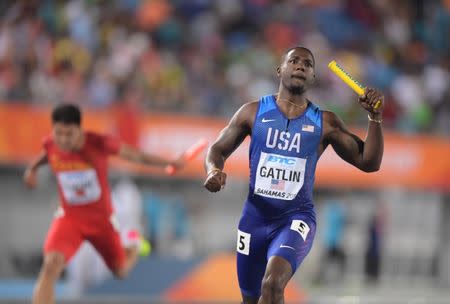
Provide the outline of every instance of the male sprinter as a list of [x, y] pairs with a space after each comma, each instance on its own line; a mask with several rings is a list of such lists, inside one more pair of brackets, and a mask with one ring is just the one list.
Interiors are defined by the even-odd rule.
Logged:
[[81, 112], [76, 106], [68, 104], [56, 106], [52, 113], [52, 135], [43, 142], [43, 150], [39, 156], [27, 169], [24, 175], [24, 180], [27, 186], [34, 187], [37, 183], [36, 170], [42, 165], [49, 164], [57, 179], [60, 201], [61, 205], [57, 211], [48, 233], [44, 246], [44, 261], [36, 284], [32, 304], [49, 304], [54, 303], [54, 285], [67, 263], [79, 248], [83, 241], [89, 241], [100, 254], [108, 267], [117, 278], [124, 278], [137, 261], [138, 251], [138, 242], [127, 248], [123, 247], [120, 237], [117, 221], [114, 217], [108, 180], [108, 155], [116, 155], [130, 161], [147, 165], [164, 166], [171, 164], [178, 167], [182, 165], [181, 161], [172, 162], [154, 155], [144, 153], [122, 143], [113, 137], [85, 131], [81, 127]]
[[[284, 303], [284, 288], [311, 249], [316, 229], [316, 221], [312, 195], [316, 162], [329, 144], [343, 160], [366, 172], [377, 171], [380, 167], [383, 151], [383, 140], [381, 122], [384, 96], [376, 90], [369, 88], [365, 90], [364, 96], [358, 99], [361, 106], [368, 111], [368, 132], [364, 141], [347, 130], [344, 124], [334, 113], [321, 110], [305, 97], [306, 90], [314, 82], [315, 76], [314, 70], [315, 60], [311, 51], [303, 47], [295, 47], [288, 50], [282, 57], [281, 65], [277, 69], [277, 74], [280, 79], [278, 94], [265, 96], [258, 101], [245, 104], [236, 113], [207, 153], [205, 164], [207, 175], [204, 185], [210, 192], [217, 192], [225, 186], [226, 175], [223, 171], [225, 161], [242, 142], [247, 135], [251, 135], [250, 156], [250, 187], [238, 228], [237, 251], [238, 278], [244, 304], [277, 304]], [[380, 100], [382, 105], [375, 109], [374, 105]]]

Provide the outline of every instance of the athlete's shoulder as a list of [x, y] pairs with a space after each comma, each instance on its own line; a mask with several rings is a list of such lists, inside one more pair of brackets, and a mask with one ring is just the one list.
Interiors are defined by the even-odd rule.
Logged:
[[235, 112], [231, 120], [233, 122], [244, 122], [251, 119], [256, 113], [256, 112], [258, 108], [258, 101], [252, 101], [244, 104]]
[[237, 113], [242, 113], [245, 115], [250, 115], [255, 114], [258, 108], [260, 101], [261, 100], [256, 100], [248, 102], [241, 106]]
[[231, 126], [238, 126], [247, 129], [248, 132], [251, 131], [252, 126], [258, 109], [259, 101], [252, 101], [244, 104], [238, 109], [231, 120], [229, 124]]
[[323, 118], [323, 112], [326, 112], [320, 109], [319, 105], [318, 105], [313, 102], [309, 100], [308, 101], [308, 106], [306, 110], [306, 117], [310, 119], [315, 125], [321, 128], [323, 124], [322, 122]]
[[265, 95], [261, 97], [257, 100], [255, 100], [245, 103], [238, 111], [238, 112], [242, 112], [250, 115], [253, 117], [259, 109], [263, 108], [272, 107], [276, 107], [274, 95], [270, 94], [271, 95]]
[[341, 124], [342, 122], [342, 121], [336, 113], [326, 110], [328, 111], [322, 111], [323, 118], [324, 124], [326, 124], [333, 127], [333, 126], [337, 126]]
[[84, 135], [85, 135], [87, 139], [95, 139], [102, 138], [106, 135], [97, 132], [91, 131], [84, 131]]
[[308, 100], [309, 104], [309, 107], [312, 111], [317, 112], [327, 112], [323, 110], [322, 110], [319, 105], [310, 100]]
[[91, 149], [99, 150], [102, 152], [106, 153], [106, 155], [119, 153], [121, 142], [119, 138], [113, 135], [108, 134], [104, 134], [88, 131], [86, 131], [85, 134], [87, 146]]
[[339, 116], [335, 113], [331, 111], [323, 111], [323, 132], [324, 138], [329, 138], [327, 137], [332, 136], [344, 130], [346, 130], [346, 127], [344, 123]]
[[100, 142], [104, 141], [107, 136], [107, 135], [91, 131], [84, 131], [85, 139], [88, 144], [91, 145], [91, 144], [96, 145]]
[[43, 138], [42, 139], [41, 144], [42, 142], [42, 147], [46, 150], [48, 150], [51, 146], [53, 143], [54, 142], [52, 136], [50, 135], [48, 135]]
[[85, 145], [86, 148], [88, 149], [92, 149], [96, 150], [100, 149], [103, 145], [103, 143], [105, 140], [105, 136], [102, 134], [96, 132], [90, 131], [84, 131]]

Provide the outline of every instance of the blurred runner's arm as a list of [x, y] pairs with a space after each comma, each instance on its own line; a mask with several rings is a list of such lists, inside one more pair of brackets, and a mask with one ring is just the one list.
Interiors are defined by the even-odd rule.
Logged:
[[143, 152], [130, 146], [126, 144], [121, 144], [118, 155], [121, 158], [135, 163], [153, 166], [164, 167], [170, 165], [172, 165], [178, 168], [182, 167], [185, 163], [181, 160], [183, 159], [171, 160], [152, 154]]
[[[195, 143], [182, 153], [180, 157], [180, 161], [183, 160], [183, 164], [185, 164], [191, 161], [197, 156], [207, 147], [208, 143], [208, 142], [205, 138], [201, 138]], [[166, 166], [165, 170], [167, 174], [172, 175], [176, 173], [177, 169], [172, 165], [168, 165], [170, 166]]]
[[48, 163], [48, 160], [47, 153], [44, 149], [39, 155], [27, 168], [24, 173], [24, 183], [30, 188], [34, 188], [37, 184], [37, 176], [36, 174], [39, 167]]

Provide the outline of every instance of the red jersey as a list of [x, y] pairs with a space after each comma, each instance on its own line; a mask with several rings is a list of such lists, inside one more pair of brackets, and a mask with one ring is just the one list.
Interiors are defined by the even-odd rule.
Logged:
[[67, 216], [74, 216], [78, 218], [84, 218], [94, 216], [111, 216], [112, 210], [110, 188], [108, 180], [108, 156], [113, 155], [118, 153], [120, 148], [120, 141], [110, 136], [106, 136], [90, 132], [85, 132], [85, 142], [82, 148], [77, 151], [63, 151], [56, 145], [51, 137], [45, 138], [43, 146], [47, 153], [47, 157], [51, 168], [56, 177], [61, 205]]

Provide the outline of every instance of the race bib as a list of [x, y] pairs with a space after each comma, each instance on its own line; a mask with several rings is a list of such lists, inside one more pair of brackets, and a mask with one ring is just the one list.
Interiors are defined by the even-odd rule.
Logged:
[[305, 169], [306, 165], [306, 159], [261, 152], [255, 179], [254, 194], [266, 197], [284, 200], [291, 200], [295, 198], [302, 187], [304, 182]]
[[238, 252], [245, 255], [249, 255], [250, 247], [251, 234], [238, 230], [237, 247], [237, 252]]
[[91, 203], [96, 201], [100, 198], [101, 194], [101, 188], [97, 176], [95, 169], [86, 169], [88, 170], [69, 171], [61, 172], [57, 174], [58, 181], [65, 199], [68, 204], [78, 205], [83, 204]]
[[310, 229], [307, 223], [301, 220], [293, 220], [291, 224], [291, 225], [290, 229], [299, 233], [305, 242]]

